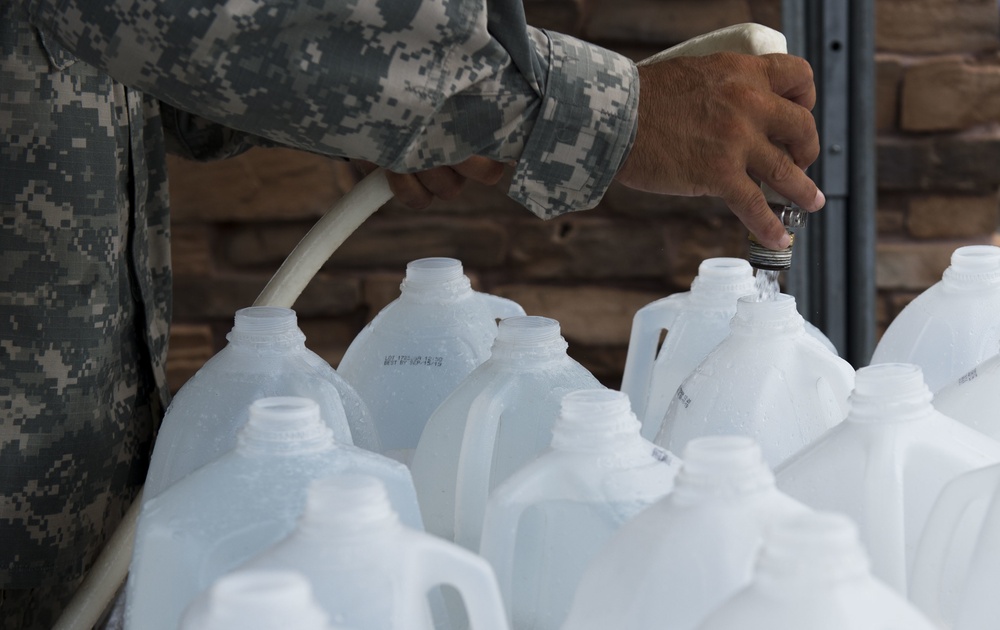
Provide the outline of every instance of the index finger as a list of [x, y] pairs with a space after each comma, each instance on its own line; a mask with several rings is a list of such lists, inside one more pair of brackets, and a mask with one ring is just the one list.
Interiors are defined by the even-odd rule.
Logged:
[[759, 57], [764, 63], [764, 71], [774, 92], [779, 95], [808, 109], [812, 110], [816, 103], [816, 91], [812, 69], [809, 63], [803, 58], [785, 54], [770, 54]]

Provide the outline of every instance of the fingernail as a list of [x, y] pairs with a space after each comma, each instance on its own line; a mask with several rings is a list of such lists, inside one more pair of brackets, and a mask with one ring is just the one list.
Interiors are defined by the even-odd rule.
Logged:
[[790, 235], [786, 232], [778, 241], [778, 249], [787, 249], [791, 244], [791, 239]]
[[821, 190], [817, 190], [816, 195], [812, 204], [813, 210], [819, 210], [825, 205], [826, 201], [826, 197]]

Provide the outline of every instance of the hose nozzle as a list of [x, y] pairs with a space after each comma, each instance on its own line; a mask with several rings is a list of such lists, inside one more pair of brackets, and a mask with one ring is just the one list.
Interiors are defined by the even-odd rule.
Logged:
[[750, 242], [748, 260], [755, 269], [775, 271], [784, 271], [790, 269], [795, 236], [793, 229], [805, 227], [808, 213], [792, 205], [778, 204], [769, 204], [785, 227], [790, 236], [791, 240], [787, 248], [780, 250], [769, 249], [760, 244], [751, 233], [749, 237]]

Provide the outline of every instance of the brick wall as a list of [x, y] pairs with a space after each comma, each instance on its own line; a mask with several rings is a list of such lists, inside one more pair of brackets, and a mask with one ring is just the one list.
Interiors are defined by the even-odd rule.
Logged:
[[[406, 262], [420, 257], [447, 256], [461, 258], [476, 288], [519, 300], [527, 312], [559, 319], [573, 355], [611, 387], [619, 384], [634, 310], [657, 298], [688, 287], [700, 261], [710, 256], [745, 256], [746, 231], [719, 202], [703, 199], [665, 198], [614, 187], [597, 209], [543, 222], [505, 197], [503, 183], [495, 188], [469, 185], [461, 198], [415, 212], [389, 203], [351, 237], [317, 276], [295, 306], [310, 347], [336, 366], [354, 334], [396, 295]], [[997, 224], [996, 192], [1000, 181], [1000, 133], [991, 126], [1000, 116], [1000, 65], [996, 3], [979, 0], [878, 0], [878, 95], [880, 191], [878, 272], [880, 322], [884, 325], [911, 297], [938, 279], [952, 250], [959, 244], [990, 241]], [[274, 149], [256, 151], [212, 165], [171, 161], [175, 271], [175, 314], [169, 368], [175, 389], [224, 343], [235, 309], [250, 304], [290, 250], [325, 210], [356, 181], [352, 169], [344, 163], [294, 151]], [[699, 33], [746, 20], [780, 27], [780, 0], [524, 0], [530, 23], [574, 34], [639, 59]]]
[[884, 327], [913, 297], [939, 279], [954, 249], [962, 245], [995, 242], [998, 223], [998, 187], [1000, 183], [1000, 18], [996, 0], [876, 0], [878, 165], [879, 194], [877, 271], [880, 326]]

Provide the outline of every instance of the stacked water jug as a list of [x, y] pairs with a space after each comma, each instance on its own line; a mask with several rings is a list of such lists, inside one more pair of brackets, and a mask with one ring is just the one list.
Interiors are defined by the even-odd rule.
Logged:
[[997, 630], [1000, 622], [1000, 424], [995, 413], [1000, 394], [1000, 247], [962, 247], [940, 282], [913, 301], [886, 330], [869, 366], [854, 371], [821, 333], [802, 318], [791, 295], [760, 299], [749, 263], [731, 257], [705, 260], [689, 291], [658, 300], [635, 313], [621, 392], [607, 389], [570, 355], [558, 321], [525, 312], [511, 301], [474, 291], [458, 260], [437, 258], [414, 261], [407, 268], [399, 299], [382, 310], [354, 340], [336, 371], [306, 347], [292, 310], [254, 307], [238, 311], [228, 345], [183, 387], [168, 410], [150, 469], [126, 594], [126, 625], [131, 629], [474, 630], [845, 630]]

